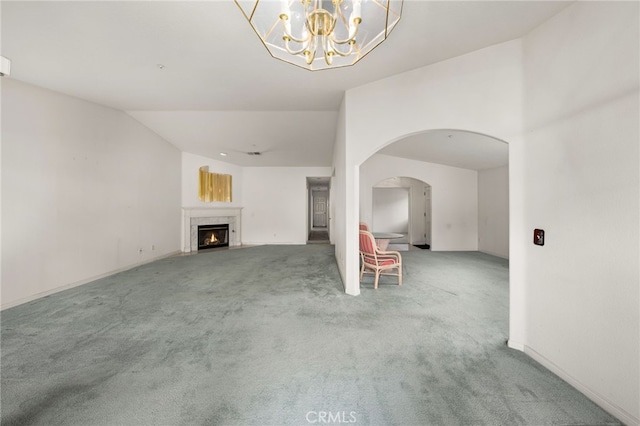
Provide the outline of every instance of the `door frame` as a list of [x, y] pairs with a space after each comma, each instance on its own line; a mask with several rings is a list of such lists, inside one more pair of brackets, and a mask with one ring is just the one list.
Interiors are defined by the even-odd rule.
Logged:
[[326, 204], [327, 224], [326, 229], [329, 240], [331, 239], [331, 177], [307, 177], [307, 196], [306, 217], [306, 229], [307, 237], [313, 229], [313, 225], [314, 191], [326, 191]]

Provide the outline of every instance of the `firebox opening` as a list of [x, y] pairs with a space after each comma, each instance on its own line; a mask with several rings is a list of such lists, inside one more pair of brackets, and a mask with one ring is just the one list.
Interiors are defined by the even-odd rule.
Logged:
[[198, 226], [198, 251], [203, 250], [230, 246], [228, 238], [229, 228], [228, 224], [220, 224], [218, 225], [202, 225]]

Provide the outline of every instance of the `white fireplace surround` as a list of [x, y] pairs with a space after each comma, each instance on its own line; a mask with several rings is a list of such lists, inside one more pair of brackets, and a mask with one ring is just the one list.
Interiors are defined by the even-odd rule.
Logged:
[[229, 224], [229, 230], [228, 239], [230, 247], [241, 246], [241, 208], [214, 207], [212, 208], [182, 208], [183, 218], [182, 241], [183, 252], [197, 252], [198, 248], [198, 225], [206, 225]]

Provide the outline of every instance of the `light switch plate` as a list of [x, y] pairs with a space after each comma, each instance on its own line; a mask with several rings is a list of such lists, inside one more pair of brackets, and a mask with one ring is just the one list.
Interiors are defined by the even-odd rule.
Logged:
[[544, 230], [540, 229], [534, 229], [534, 236], [533, 241], [535, 245], [537, 245], [544, 246], [545, 234]]

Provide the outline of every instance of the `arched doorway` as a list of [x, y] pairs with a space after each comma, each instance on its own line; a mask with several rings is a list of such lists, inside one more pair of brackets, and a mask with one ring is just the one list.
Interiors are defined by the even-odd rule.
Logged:
[[508, 144], [497, 138], [466, 130], [436, 129], [408, 135], [391, 142], [365, 160], [359, 167], [360, 198], [359, 209], [360, 220], [370, 223], [374, 222], [372, 189], [380, 182], [399, 176], [429, 183], [430, 187], [429, 203], [431, 207], [429, 243], [435, 251], [481, 251], [507, 258], [509, 250]]

